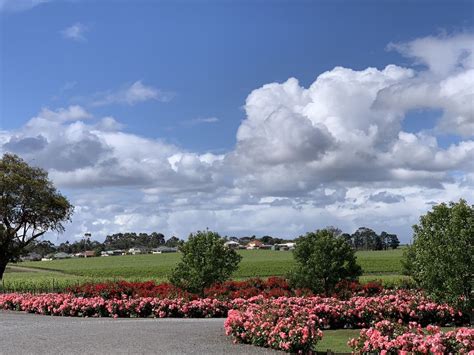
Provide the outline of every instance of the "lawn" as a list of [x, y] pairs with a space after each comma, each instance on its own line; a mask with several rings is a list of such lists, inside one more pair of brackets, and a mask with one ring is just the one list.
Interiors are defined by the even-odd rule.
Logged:
[[[331, 350], [332, 352], [347, 353], [351, 353], [351, 348], [346, 344], [350, 339], [359, 337], [360, 329], [340, 329], [336, 330], [323, 330], [323, 339], [317, 344], [316, 349], [318, 351], [324, 351]], [[443, 332], [454, 330], [456, 328], [450, 327], [442, 327]]]
[[[180, 259], [180, 253], [171, 254], [153, 254], [108, 257], [82, 258], [49, 261], [27, 262], [16, 264], [17, 267], [27, 268], [28, 272], [19, 272], [20, 268], [7, 270], [4, 279], [4, 285], [9, 288], [30, 285], [51, 285], [54, 279], [56, 285], [80, 283], [86, 281], [94, 281], [124, 279], [135, 281], [144, 280], [166, 281], [167, 276]], [[287, 251], [255, 250], [243, 250], [239, 252], [243, 257], [238, 270], [234, 275], [234, 279], [243, 279], [253, 277], [284, 276], [290, 270], [294, 264], [292, 253]], [[386, 251], [365, 251], [357, 252], [358, 260], [364, 271], [363, 281], [379, 279], [389, 282], [400, 279], [402, 250], [390, 250]], [[43, 272], [34, 272], [36, 270]]]

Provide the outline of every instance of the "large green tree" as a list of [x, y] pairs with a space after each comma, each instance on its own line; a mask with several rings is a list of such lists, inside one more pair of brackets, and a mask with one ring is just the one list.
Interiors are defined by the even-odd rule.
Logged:
[[431, 211], [420, 217], [419, 224], [413, 226], [414, 234], [413, 245], [406, 251], [404, 264], [406, 273], [412, 276], [418, 284], [437, 300], [457, 304], [461, 301], [468, 308], [472, 308], [473, 304], [474, 258], [474, 206], [468, 205], [466, 201], [462, 199], [458, 202], [443, 203], [433, 207]]
[[2, 279], [6, 266], [9, 262], [17, 260], [25, 248], [48, 231], [64, 232], [63, 223], [69, 220], [73, 212], [73, 207], [65, 197], [60, 194], [48, 178], [47, 172], [40, 168], [30, 166], [18, 156], [11, 154], [4, 154], [0, 162], [0, 279]]
[[299, 237], [296, 247], [293, 253], [297, 264], [296, 268], [289, 275], [290, 282], [296, 287], [308, 288], [317, 293], [323, 292], [329, 294], [333, 291], [336, 284], [343, 279], [352, 280], [361, 275], [361, 268], [357, 263], [354, 249], [347, 242], [345, 237], [336, 235], [332, 230], [325, 229], [308, 233], [304, 236]]
[[210, 286], [215, 283], [223, 282], [230, 278], [233, 272], [237, 270], [241, 257], [235, 250], [228, 248], [224, 245], [225, 241], [218, 233], [207, 231], [200, 231], [190, 235], [188, 241], [183, 244], [180, 248], [182, 255], [181, 261], [173, 271], [170, 277], [170, 281], [175, 285], [190, 292], [197, 293], [203, 295], [205, 288]]

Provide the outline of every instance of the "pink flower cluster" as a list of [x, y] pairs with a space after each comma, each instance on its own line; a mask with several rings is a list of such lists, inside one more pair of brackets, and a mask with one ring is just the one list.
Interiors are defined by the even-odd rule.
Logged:
[[182, 298], [172, 299], [163, 299], [147, 297], [114, 299], [106, 300], [101, 297], [93, 297], [89, 298], [77, 297], [70, 294], [42, 294], [38, 295], [24, 294], [2, 294], [0, 298], [0, 309], [9, 310], [14, 310], [47, 315], [78, 317], [153, 317], [161, 318], [170, 317], [204, 318], [217, 317], [225, 317], [230, 306], [228, 302], [208, 298], [195, 300], [186, 300]]
[[273, 305], [272, 302], [264, 302], [263, 304], [246, 307], [246, 311], [234, 310], [230, 310], [225, 323], [226, 334], [234, 336], [234, 342], [241, 342], [286, 351], [293, 353], [308, 353], [313, 350], [318, 341], [322, 338], [323, 334], [319, 327], [319, 320], [316, 315], [308, 313], [308, 309], [302, 308], [293, 313], [289, 308], [279, 309], [277, 305]]
[[418, 323], [410, 322], [408, 326], [384, 320], [377, 323], [372, 327], [361, 331], [359, 338], [349, 340], [348, 345], [353, 349], [355, 353], [379, 353], [382, 355], [390, 353], [408, 354], [474, 354], [474, 329], [468, 328], [458, 328], [454, 330], [443, 333], [438, 326], [428, 326], [425, 331]]
[[191, 300], [185, 298], [129, 297], [125, 296], [121, 298], [107, 299], [100, 297], [81, 297], [70, 294], [0, 294], [0, 309], [20, 310], [35, 313], [68, 316], [96, 316], [145, 317], [151, 316], [164, 317], [226, 317], [228, 309], [235, 309], [241, 312], [257, 312], [260, 308], [280, 314], [301, 312], [312, 315], [317, 318], [321, 328], [358, 328], [367, 327], [374, 323], [385, 319], [400, 320], [404, 323], [415, 321], [423, 325], [432, 324], [444, 325], [449, 324], [462, 324], [465, 320], [465, 316], [446, 304], [438, 304], [431, 301], [420, 292], [399, 291], [395, 293], [371, 297], [358, 296], [345, 300], [329, 297], [281, 297], [273, 299], [269, 299], [261, 295], [247, 299], [221, 300], [210, 298]]
[[[0, 309], [21, 311], [47, 315], [81, 317], [191, 317], [195, 318], [210, 317], [228, 317], [225, 322], [226, 333], [233, 336], [236, 341], [288, 351], [306, 353], [312, 351], [322, 336], [322, 329], [355, 328], [368, 327], [376, 323], [376, 328], [363, 331], [360, 338], [352, 341], [354, 349], [364, 351], [364, 346], [384, 350], [389, 346], [398, 346], [403, 351], [407, 346], [418, 351], [425, 346], [432, 350], [434, 345], [441, 349], [454, 349], [459, 352], [473, 346], [472, 341], [473, 333], [469, 330], [460, 330], [453, 333], [441, 334], [437, 328], [431, 327], [433, 334], [423, 335], [418, 331], [419, 327], [434, 324], [440, 325], [461, 324], [466, 320], [465, 316], [448, 305], [433, 303], [422, 292], [399, 291], [371, 297], [358, 296], [343, 300], [332, 297], [282, 297], [270, 299], [263, 295], [253, 297], [246, 299], [220, 300], [215, 298], [191, 299], [183, 298], [131, 297], [124, 295], [120, 298], [105, 299], [99, 296], [83, 297], [69, 293], [59, 294], [0, 294]], [[408, 332], [390, 332], [392, 325], [391, 321], [401, 325], [416, 321], [417, 327], [412, 325]]]
[[397, 320], [402, 324], [412, 320], [436, 323], [442, 325], [455, 323], [463, 321], [463, 315], [449, 306], [430, 302], [423, 294], [404, 291], [375, 297], [353, 297], [346, 301], [333, 298], [311, 297], [304, 298], [296, 297], [281, 297], [273, 300], [257, 297], [247, 302], [243, 301], [235, 310], [231, 310], [225, 323], [226, 334], [233, 336], [236, 341], [293, 352], [307, 353], [313, 350], [322, 335], [321, 329], [354, 328], [363, 327], [385, 319]]
[[268, 312], [273, 312], [282, 318], [287, 314], [294, 314], [301, 312], [315, 316], [318, 320], [320, 327], [324, 329], [357, 328], [367, 327], [376, 322], [386, 319], [399, 320], [403, 323], [415, 321], [423, 325], [434, 324], [442, 325], [457, 324], [463, 324], [466, 320], [464, 315], [447, 304], [438, 304], [431, 301], [421, 292], [397, 291], [396, 293], [370, 297], [355, 296], [347, 300], [341, 300], [336, 298], [314, 297], [282, 297], [274, 299], [266, 299], [262, 297], [254, 297], [238, 307], [240, 312], [260, 312], [260, 309], [264, 309]]

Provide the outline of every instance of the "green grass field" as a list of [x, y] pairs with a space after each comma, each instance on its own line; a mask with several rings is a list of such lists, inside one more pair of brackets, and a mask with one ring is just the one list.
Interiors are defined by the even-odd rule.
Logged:
[[[166, 280], [169, 273], [181, 258], [179, 253], [168, 254], [104, 257], [89, 258], [85, 259], [79, 258], [60, 260], [19, 263], [8, 269], [4, 277], [3, 284], [5, 288], [18, 289], [52, 288], [92, 281], [96, 282], [108, 280], [126, 279], [132, 281], [154, 280], [160, 282]], [[234, 275], [234, 279], [244, 279], [252, 277], [284, 276], [294, 265], [292, 252], [264, 250], [243, 250], [239, 251], [243, 257], [238, 270]], [[358, 261], [365, 272], [360, 281], [381, 280], [389, 283], [395, 282], [401, 278], [401, 258], [403, 253], [403, 249], [383, 251], [365, 251], [357, 252]]]

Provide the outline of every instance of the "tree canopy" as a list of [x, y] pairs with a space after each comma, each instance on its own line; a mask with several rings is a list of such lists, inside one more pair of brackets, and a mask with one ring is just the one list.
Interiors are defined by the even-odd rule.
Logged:
[[454, 303], [462, 302], [468, 308], [472, 309], [473, 304], [472, 291], [472, 286], [474, 274], [474, 206], [469, 206], [464, 199], [457, 202], [443, 203], [433, 207], [431, 211], [420, 217], [419, 223], [413, 226], [414, 234], [413, 244], [406, 253], [404, 265], [406, 273], [413, 276], [416, 282], [434, 298], [439, 301]]
[[181, 246], [182, 258], [180, 262], [171, 274], [170, 281], [175, 285], [190, 292], [203, 294], [205, 288], [210, 286], [215, 283], [223, 282], [230, 278], [233, 272], [237, 270], [241, 257], [235, 250], [228, 248], [224, 245], [225, 241], [218, 233], [207, 231], [200, 231], [190, 235], [188, 241]]
[[308, 288], [317, 293], [323, 292], [330, 294], [338, 282], [344, 279], [352, 280], [361, 275], [361, 268], [357, 263], [354, 249], [350, 246], [342, 235], [336, 235], [333, 230], [323, 229], [315, 232], [311, 232], [299, 238], [293, 254], [297, 264], [296, 268], [290, 273], [289, 277], [292, 284], [297, 287]]
[[17, 260], [24, 248], [48, 231], [64, 232], [64, 222], [69, 221], [73, 212], [73, 207], [66, 198], [57, 190], [49, 179], [46, 171], [40, 168], [30, 166], [18, 156], [6, 153], [0, 161], [0, 280], [2, 277], [8, 262]]

